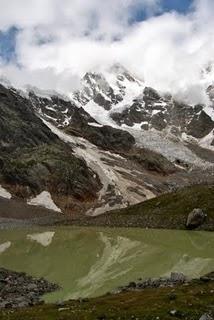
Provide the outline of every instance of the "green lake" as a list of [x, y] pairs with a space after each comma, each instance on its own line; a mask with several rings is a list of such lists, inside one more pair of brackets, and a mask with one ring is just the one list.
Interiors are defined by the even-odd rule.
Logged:
[[214, 270], [214, 233], [203, 232], [156, 230], [126, 229], [82, 228], [64, 227], [46, 228], [23, 230], [6, 230], [0, 231], [0, 267], [18, 271], [23, 271], [33, 276], [45, 278], [60, 285], [63, 289], [45, 297], [47, 302], [52, 302], [83, 297], [92, 297], [104, 294], [120, 286], [141, 278], [156, 277], [169, 275], [173, 271], [181, 272], [190, 277], [196, 277]]

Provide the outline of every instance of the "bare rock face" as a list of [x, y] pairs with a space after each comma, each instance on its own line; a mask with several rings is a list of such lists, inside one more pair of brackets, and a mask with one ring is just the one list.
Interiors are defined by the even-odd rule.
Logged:
[[194, 229], [200, 226], [204, 223], [206, 216], [202, 209], [198, 208], [195, 208], [188, 216], [186, 226], [189, 229]]
[[205, 314], [201, 316], [199, 320], [213, 320], [213, 316], [210, 314]]
[[95, 145], [105, 150], [108, 150], [116, 152], [121, 152], [130, 150], [134, 146], [135, 142], [134, 138], [131, 134], [126, 131], [114, 128], [110, 126], [106, 126], [96, 127], [88, 125], [88, 123], [85, 123], [84, 126], [80, 126], [77, 122], [77, 125], [71, 125], [66, 128], [65, 132], [69, 134], [75, 134], [86, 139]]

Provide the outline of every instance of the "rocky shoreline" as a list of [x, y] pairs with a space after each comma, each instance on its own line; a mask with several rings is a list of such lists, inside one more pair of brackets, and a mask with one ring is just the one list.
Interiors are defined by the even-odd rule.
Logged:
[[[198, 279], [188, 279], [183, 273], [173, 272], [172, 272], [170, 276], [171, 277], [167, 277], [153, 278], [155, 279], [149, 278], [145, 280], [139, 279], [135, 282], [130, 282], [128, 285], [120, 287], [116, 290], [113, 293], [117, 294], [122, 292], [131, 291], [138, 291], [146, 289], [157, 288], [163, 288], [170, 287], [172, 288], [178, 285], [182, 285], [186, 284], [187, 285], [193, 281], [197, 281]], [[214, 272], [212, 272], [204, 276], [200, 277], [199, 280], [205, 282], [214, 281]]]
[[[24, 294], [29, 297], [35, 289], [37, 297], [44, 292], [55, 290], [56, 286], [48, 283], [43, 279], [34, 279], [23, 274], [0, 269], [0, 275], [3, 275], [8, 285], [7, 296], [12, 302], [16, 296], [16, 306], [14, 301], [12, 306], [8, 304], [0, 309], [0, 319], [17, 320], [15, 319], [30, 320], [58, 319], [69, 320], [114, 320], [128, 320], [132, 319], [135, 320], [145, 319], [150, 320], [169, 320], [173, 319], [200, 320], [214, 320], [214, 302], [213, 298], [214, 290], [214, 272], [206, 275], [197, 279], [190, 280], [181, 273], [173, 273], [167, 278], [162, 278], [142, 280], [140, 279], [136, 282], [132, 282], [114, 292], [101, 297], [88, 299], [71, 300], [55, 304], [45, 304], [37, 305], [42, 302], [37, 298], [35, 304], [27, 302], [24, 306], [23, 303], [27, 297], [23, 298]], [[19, 301], [20, 297], [22, 297], [22, 306]], [[14, 286], [10, 286], [12, 282]], [[13, 306], [14, 310], [10, 310]], [[18, 285], [21, 281], [21, 286]]]
[[128, 285], [124, 286], [118, 288], [114, 293], [119, 293], [128, 291], [132, 291], [141, 290], [149, 288], [156, 288], [173, 287], [180, 284], [188, 283], [190, 280], [182, 273], [180, 273], [172, 272], [170, 276], [171, 277], [166, 277], [154, 278], [156, 279], [149, 278], [145, 280], [139, 279], [135, 282], [130, 282]]
[[43, 303], [41, 299], [42, 295], [53, 292], [61, 288], [56, 284], [51, 283], [46, 280], [42, 278], [37, 279], [30, 276], [26, 274], [12, 271], [4, 269], [5, 268], [0, 268], [0, 308], [20, 308], [32, 306], [37, 305]]
[[43, 304], [40, 298], [42, 294], [54, 291], [59, 288], [57, 285], [49, 283], [43, 279], [35, 279], [26, 275], [27, 274], [0, 269], [0, 319], [17, 320], [15, 319], [30, 320], [59, 319], [68, 320], [72, 319], [77, 320], [105, 320], [109, 319], [122, 320], [135, 320], [146, 319], [150, 320], [159, 319], [169, 320], [173, 319], [204, 320], [214, 320], [214, 302], [213, 298], [214, 290], [214, 272], [211, 273], [197, 279], [190, 280], [181, 273], [171, 273], [170, 277], [144, 280], [140, 279], [136, 282], [131, 282], [126, 286], [119, 288], [113, 292], [101, 297], [89, 299], [70, 300], [56, 304]]

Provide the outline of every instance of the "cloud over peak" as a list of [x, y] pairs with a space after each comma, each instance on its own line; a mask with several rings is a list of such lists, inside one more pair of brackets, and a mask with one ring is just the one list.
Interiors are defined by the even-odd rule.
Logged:
[[[0, 30], [6, 30], [15, 25], [19, 30], [16, 40], [16, 64], [10, 64], [0, 61], [0, 73], [19, 86], [29, 83], [40, 88], [59, 90], [64, 93], [71, 91], [78, 83], [78, 79], [86, 72], [91, 69], [98, 70], [115, 62], [119, 62], [145, 80], [147, 84], [157, 88], [162, 91], [169, 91], [195, 103], [205, 101], [204, 88], [214, 75], [210, 74], [208, 80], [202, 77], [202, 70], [214, 57], [214, 4], [212, 0], [194, 0], [192, 6], [192, 10], [185, 15], [174, 12], [161, 12], [161, 5], [164, 0], [71, 0], [18, 0], [0, 0], [0, 5], [4, 8], [4, 12], [0, 12]], [[143, 21], [135, 21], [135, 15], [142, 11], [148, 17]]]

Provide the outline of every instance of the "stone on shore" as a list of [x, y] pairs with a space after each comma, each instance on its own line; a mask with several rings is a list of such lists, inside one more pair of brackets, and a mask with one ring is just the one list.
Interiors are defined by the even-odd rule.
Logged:
[[206, 215], [203, 211], [203, 210], [199, 208], [195, 208], [192, 212], [190, 212], [187, 219], [186, 226], [189, 229], [194, 229], [200, 226], [204, 223], [206, 216]]

